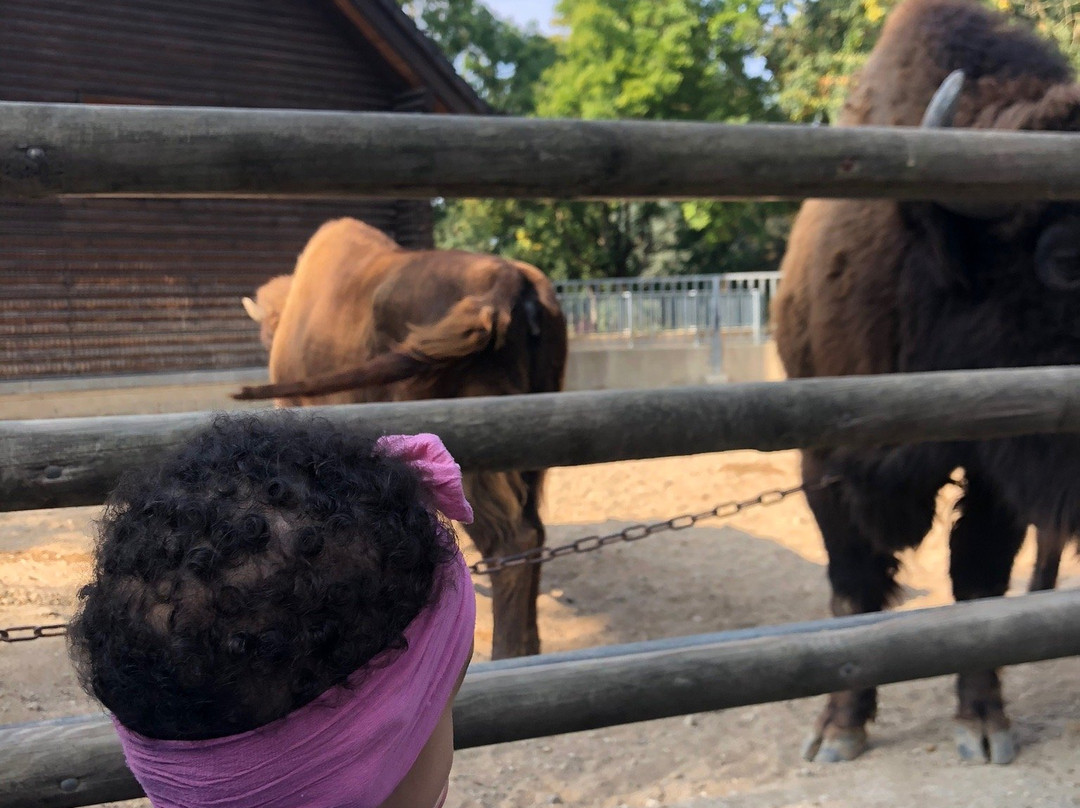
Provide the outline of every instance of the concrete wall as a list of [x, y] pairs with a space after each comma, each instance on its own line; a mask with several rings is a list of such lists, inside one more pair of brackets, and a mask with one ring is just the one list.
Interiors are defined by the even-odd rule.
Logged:
[[710, 381], [710, 346], [676, 343], [639, 345], [633, 347], [619, 345], [572, 344], [567, 367], [566, 390], [627, 389], [658, 388], [683, 385], [702, 384]]
[[[113, 379], [78, 379], [0, 384], [0, 420], [266, 408], [271, 402], [236, 402], [229, 397], [240, 385], [265, 382], [265, 372], [259, 371], [227, 373], [117, 377]], [[619, 343], [590, 341], [572, 342], [567, 371], [566, 390], [658, 388], [728, 381], [758, 381], [784, 378], [772, 342], [761, 345], [733, 340], [726, 341], [723, 347], [724, 374], [713, 375], [710, 362], [710, 346], [679, 342], [661, 342], [628, 346]]]
[[208, 384], [173, 385], [109, 389], [57, 391], [0, 395], [0, 420], [117, 415], [219, 410], [259, 409], [271, 405], [271, 402], [238, 402], [228, 397], [241, 386], [236, 383], [224, 384], [219, 382]]
[[229, 396], [244, 384], [258, 384], [266, 381], [266, 372], [261, 370], [195, 373], [130, 375], [107, 378], [38, 380], [0, 383], [0, 419], [21, 419], [96, 416], [218, 410], [256, 409], [268, 406], [271, 402], [236, 402]]
[[787, 378], [777, 352], [775, 341], [770, 339], [762, 343], [730, 340], [723, 344], [723, 365], [724, 375], [729, 382], [781, 381]]

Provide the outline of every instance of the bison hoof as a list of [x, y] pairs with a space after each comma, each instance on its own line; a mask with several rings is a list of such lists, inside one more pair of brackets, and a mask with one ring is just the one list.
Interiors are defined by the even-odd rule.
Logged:
[[805, 742], [802, 752], [804, 759], [818, 763], [834, 763], [854, 760], [866, 750], [868, 744], [866, 729], [861, 727], [857, 728], [843, 729], [829, 726], [822, 733], [815, 733]]
[[1012, 732], [1007, 726], [1003, 728], [996, 722], [975, 720], [959, 719], [956, 728], [956, 742], [958, 753], [963, 761], [975, 763], [990, 763], [1002, 765], [1011, 763], [1017, 755], [1017, 745]]

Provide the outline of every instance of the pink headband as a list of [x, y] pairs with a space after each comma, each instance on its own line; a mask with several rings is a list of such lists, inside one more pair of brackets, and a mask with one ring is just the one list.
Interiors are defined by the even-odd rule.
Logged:
[[[127, 729], [114, 720], [129, 767], [156, 808], [375, 808], [386, 800], [409, 771], [437, 725], [469, 656], [475, 624], [475, 600], [469, 570], [459, 550], [437, 585], [438, 598], [412, 621], [405, 631], [408, 647], [388, 665], [368, 664], [349, 677], [346, 685], [331, 688], [313, 701], [278, 720], [245, 733], [202, 741], [152, 740]], [[448, 517], [468, 523], [474, 514], [463, 493], [460, 469], [437, 436], [426, 434], [414, 436], [387, 436], [377, 444], [420, 469], [432, 494], [432, 505]]]

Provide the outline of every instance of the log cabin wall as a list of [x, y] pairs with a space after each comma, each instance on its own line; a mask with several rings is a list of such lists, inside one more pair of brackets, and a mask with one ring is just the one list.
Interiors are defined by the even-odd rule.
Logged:
[[[382, 200], [110, 200], [0, 202], [0, 381], [85, 375], [234, 369], [264, 365], [267, 357], [239, 301], [270, 277], [289, 272], [309, 236], [327, 219], [350, 214], [386, 231], [406, 246], [431, 246], [431, 207], [425, 202]], [[430, 92], [410, 85], [342, 11], [336, 0], [67, 0], [4, 0], [0, 5], [0, 99], [26, 101], [429, 112], [436, 106]], [[397, 30], [419, 38], [405, 21], [394, 21]]]

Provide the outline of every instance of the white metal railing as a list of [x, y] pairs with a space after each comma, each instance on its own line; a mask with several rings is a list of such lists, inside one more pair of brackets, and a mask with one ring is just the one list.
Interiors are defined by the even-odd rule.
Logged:
[[686, 336], [698, 341], [722, 335], [743, 334], [759, 342], [764, 336], [768, 319], [768, 304], [778, 288], [779, 273], [756, 273], [655, 278], [630, 278], [556, 282], [556, 289], [567, 320], [570, 333], [574, 337], [597, 336], [621, 337], [630, 340], [650, 336]]
[[574, 293], [589, 289], [597, 293], [606, 292], [684, 291], [714, 289], [724, 290], [749, 289], [759, 289], [768, 301], [779, 287], [780, 275], [778, 271], [755, 272], [656, 277], [610, 278], [587, 280], [566, 280], [554, 282], [558, 293]]
[[781, 276], [780, 271], [763, 271], [763, 272], [729, 273], [720, 275], [722, 288], [729, 291], [738, 290], [759, 290], [762, 294], [763, 302], [766, 307], [765, 311], [767, 316], [768, 306], [778, 290]]

